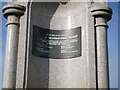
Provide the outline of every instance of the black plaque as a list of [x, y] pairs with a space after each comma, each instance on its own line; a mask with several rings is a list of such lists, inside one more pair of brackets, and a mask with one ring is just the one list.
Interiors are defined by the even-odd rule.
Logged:
[[52, 30], [43, 28], [33, 25], [33, 43], [32, 54], [36, 56], [47, 58], [62, 59], [73, 58], [81, 56], [81, 27], [73, 28], [75, 29], [61, 30]]

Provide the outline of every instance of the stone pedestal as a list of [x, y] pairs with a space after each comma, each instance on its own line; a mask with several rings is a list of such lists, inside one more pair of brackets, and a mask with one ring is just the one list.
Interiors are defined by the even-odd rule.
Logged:
[[[5, 68], [4, 81], [3, 87], [10, 88], [96, 88], [94, 89], [101, 88], [109, 88], [109, 83], [107, 50], [107, 21], [111, 19], [112, 10], [107, 7], [106, 3], [100, 2], [102, 3], [91, 2], [72, 2], [70, 1], [65, 3], [55, 2], [34, 2], [24, 3], [20, 2], [16, 5], [14, 2], [16, 9], [20, 11], [15, 13], [8, 13], [3, 15], [8, 18], [8, 21], [11, 20], [15, 22], [8, 24], [8, 30], [11, 31], [8, 36], [8, 39], [6, 48], [8, 48], [6, 54]], [[3, 8], [4, 13], [7, 9]], [[26, 12], [24, 7], [22, 6], [26, 6]], [[11, 39], [9, 35], [12, 35]], [[9, 71], [8, 68], [12, 68]], [[25, 13], [23, 16], [23, 11]], [[14, 9], [14, 7], [11, 8]]]

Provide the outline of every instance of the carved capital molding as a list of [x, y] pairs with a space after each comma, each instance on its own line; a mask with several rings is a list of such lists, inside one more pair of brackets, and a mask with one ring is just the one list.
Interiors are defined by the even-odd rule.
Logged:
[[91, 9], [92, 15], [95, 17], [103, 17], [105, 19], [107, 20], [105, 21], [109, 21], [111, 19], [112, 15], [112, 9], [107, 7], [107, 6], [104, 5], [99, 3], [93, 3]]
[[3, 8], [3, 14], [6, 19], [9, 15], [13, 15], [20, 16], [24, 15], [25, 9], [25, 7], [21, 5], [17, 4], [7, 4], [9, 5], [5, 5]]
[[7, 25], [14, 24], [19, 25], [19, 22], [20, 16], [24, 15], [25, 9], [25, 7], [21, 5], [17, 4], [7, 4], [9, 5], [5, 5], [3, 8], [3, 14], [6, 19], [8, 19], [8, 21], [6, 25], [9, 26]]

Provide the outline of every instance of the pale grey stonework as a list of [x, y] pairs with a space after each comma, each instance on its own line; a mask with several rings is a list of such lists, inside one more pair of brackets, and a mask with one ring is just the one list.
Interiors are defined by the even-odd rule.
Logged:
[[7, 35], [6, 50], [5, 63], [4, 67], [5, 65], [4, 72], [5, 70], [4, 75], [3, 84], [3, 88], [15, 88], [16, 81], [16, 77], [17, 61], [17, 56], [18, 48], [19, 32], [19, 26], [20, 26], [19, 22], [20, 16], [24, 15], [25, 7], [21, 5], [18, 5], [10, 4], [3, 7], [3, 13], [4, 17], [8, 19], [8, 21], [6, 25], [7, 25]]
[[[12, 13], [15, 16], [11, 16], [11, 13], [5, 13], [4, 12], [5, 18], [7, 14], [8, 23], [10, 19], [14, 21], [18, 21], [19, 25], [14, 23], [8, 25], [7, 38], [5, 67], [4, 74], [3, 84], [3, 88], [109, 88], [109, 76], [108, 72], [107, 43], [107, 21], [111, 19], [112, 11], [107, 6], [107, 2], [96, 2], [92, 1], [90, 2], [70, 2], [63, 4], [64, 3], [52, 2], [16, 2], [10, 3], [8, 8], [6, 9], [3, 8], [3, 12], [7, 9], [9, 12], [9, 8], [16, 9], [22, 10], [22, 14], [17, 15], [15, 14], [20, 12]], [[44, 28], [55, 30], [64, 30], [79, 27], [81, 27], [81, 56], [79, 57], [68, 59], [56, 59], [40, 57], [36, 56], [32, 54], [33, 44], [33, 25], [35, 25]], [[21, 6], [21, 8], [16, 8], [16, 6]]]

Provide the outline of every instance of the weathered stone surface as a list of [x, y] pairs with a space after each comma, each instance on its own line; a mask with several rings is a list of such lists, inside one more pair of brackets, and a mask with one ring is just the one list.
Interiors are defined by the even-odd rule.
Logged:
[[[5, 77], [4, 82], [6, 87], [9, 82], [6, 78], [11, 78], [9, 79], [14, 81], [10, 81], [9, 87], [14, 88], [66, 88], [108, 88], [108, 78], [107, 49], [107, 40], [106, 36], [107, 30], [106, 32], [107, 26], [106, 21], [111, 20], [110, 19], [112, 14], [107, 7], [107, 5], [106, 0], [102, 1], [104, 0], [98, 0], [103, 2], [100, 2], [95, 3], [96, 1], [94, 0], [93, 1], [87, 2], [72, 2], [72, 1], [68, 3], [50, 2], [28, 2], [30, 3], [24, 2], [14, 2], [14, 3], [22, 5], [26, 7], [26, 9], [25, 13], [20, 19], [20, 28], [17, 27], [11, 30], [14, 32], [9, 33], [10, 30], [7, 33], [13, 36], [12, 37], [14, 36], [14, 40], [10, 40], [9, 35], [8, 36], [9, 40], [8, 38], [7, 44], [12, 48], [6, 50], [10, 50], [12, 53], [8, 53], [8, 51], [7, 51], [6, 58], [14, 52], [14, 57], [11, 57], [6, 60], [6, 64], [5, 68], [7, 68], [12, 67], [9, 65], [13, 65], [13, 66], [10, 70], [6, 69], [5, 70]], [[81, 55], [78, 57], [71, 58], [67, 59], [57, 59], [41, 57], [37, 56], [33, 54], [33, 25], [35, 25], [42, 28], [54, 30], [67, 30], [79, 27], [81, 27], [81, 37], [80, 41], [81, 47]], [[6, 73], [11, 72], [12, 69], [14, 71], [13, 75], [9, 77]], [[18, 30], [19, 28], [19, 30], [20, 31], [15, 33], [14, 29]], [[16, 62], [10, 62], [11, 58], [12, 59]], [[8, 30], [12, 28], [8, 25]], [[19, 47], [14, 48], [13, 45], [17, 46]], [[108, 14], [108, 19], [106, 20], [107, 16]], [[5, 80], [6, 80], [8, 81], [6, 83]], [[102, 9], [98, 9], [98, 7], [100, 8]], [[102, 14], [100, 13], [103, 12]], [[16, 39], [15, 37], [16, 34]]]
[[108, 25], [105, 23], [111, 19], [112, 11], [112, 10], [104, 5], [98, 4], [100, 3], [97, 3], [93, 4], [93, 5], [91, 10], [92, 14], [95, 18], [96, 24], [95, 22], [96, 32], [95, 30], [96, 34], [96, 44], [97, 48], [96, 46], [97, 61], [97, 74], [98, 84], [98, 88], [108, 88], [109, 86], [109, 81], [108, 70], [109, 72], [108, 67], [108, 53], [107, 48], [108, 50], [107, 43], [107, 31]]
[[[30, 41], [30, 52], [29, 65], [28, 70], [29, 68], [28, 81], [28, 87], [41, 87], [60, 88], [76, 88], [74, 87], [82, 88], [86, 88], [87, 82], [87, 75], [90, 73], [87, 73], [87, 60], [86, 53], [87, 55], [87, 50], [86, 45], [87, 47], [87, 42], [86, 40], [88, 28], [87, 23], [88, 23], [87, 13], [88, 8], [87, 3], [68, 3], [65, 5], [61, 5], [58, 3], [33, 3], [31, 9], [32, 7], [31, 18], [32, 16], [30, 27], [31, 25], [31, 35], [32, 36], [33, 28], [33, 25], [35, 25], [39, 26], [43, 28], [49, 28], [53, 30], [62, 30], [71, 28], [75, 28], [80, 26], [82, 27], [81, 29], [82, 35], [81, 33], [82, 38], [81, 42], [82, 46], [82, 54], [81, 56], [77, 58], [67, 59], [47, 59], [33, 56], [32, 53], [32, 37], [31, 38]], [[43, 63], [43, 61], [45, 65], [43, 65], [43, 67], [45, 66], [45, 69], [41, 68], [37, 69], [36, 66], [40, 66], [42, 67], [41, 63]], [[42, 79], [43, 80], [42, 82], [40, 86], [39, 83], [31, 83], [32, 81], [41, 82], [41, 77]], [[37, 78], [34, 78], [35, 73], [39, 74], [40, 72], [40, 76]], [[42, 74], [44, 74], [45, 73], [50, 73], [46, 75], [45, 76], [41, 75]], [[95, 83], [93, 83], [94, 85], [92, 86], [91, 84], [91, 87], [96, 87]], [[93, 77], [95, 77], [95, 71], [91, 72], [94, 73]], [[91, 50], [94, 54], [94, 49], [92, 50], [91, 48]], [[34, 9], [35, 9], [37, 10], [35, 12]], [[36, 16], [39, 15], [39, 17]], [[32, 64], [32, 65], [30, 64], [31, 62]], [[34, 73], [34, 74], [31, 73], [35, 72]], [[44, 81], [43, 78], [44, 78], [45, 78]], [[39, 9], [36, 8], [41, 8]], [[92, 42], [94, 42], [93, 40]], [[94, 57], [91, 59], [93, 59]], [[46, 76], [46, 78], [44, 77]], [[94, 79], [93, 81], [95, 81]], [[37, 77], [37, 74], [36, 76]], [[48, 85], [50, 86], [47, 86]]]
[[7, 25], [7, 37], [6, 50], [5, 63], [4, 67], [5, 65], [4, 72], [3, 87], [4, 88], [15, 88], [16, 82], [16, 77], [17, 61], [18, 46], [19, 34], [19, 24], [20, 26], [19, 21], [20, 17], [24, 14], [25, 8], [26, 7], [16, 4], [9, 4], [3, 7], [3, 13], [4, 17], [8, 19], [8, 21], [6, 25]]

